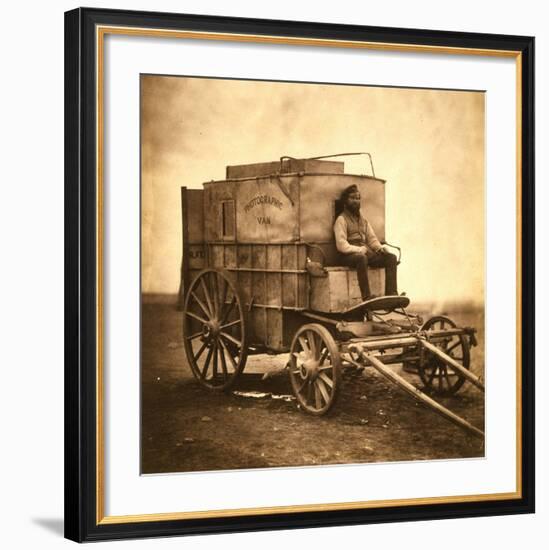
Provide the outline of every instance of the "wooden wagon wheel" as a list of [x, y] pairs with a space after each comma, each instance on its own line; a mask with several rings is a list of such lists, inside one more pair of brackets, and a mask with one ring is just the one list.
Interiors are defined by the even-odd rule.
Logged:
[[[456, 373], [442, 361], [428, 352], [424, 352], [418, 366], [418, 373], [426, 389], [431, 393], [442, 396], [452, 396], [461, 388], [465, 381], [464, 377]], [[465, 368], [470, 369], [470, 349], [468, 339], [463, 335], [452, 335], [438, 342], [431, 342]], [[448, 317], [437, 316], [428, 320], [423, 326], [421, 330], [426, 331], [456, 328], [456, 324]]]
[[295, 335], [290, 349], [290, 378], [294, 393], [300, 405], [306, 412], [316, 415], [322, 415], [328, 412], [335, 402], [341, 382], [341, 363], [338, 348], [330, 332], [322, 325], [314, 323], [302, 326]]
[[247, 347], [245, 313], [239, 293], [226, 272], [213, 269], [208, 269], [201, 271], [191, 284], [185, 299], [183, 326], [184, 346], [189, 364], [194, 375], [202, 385], [215, 390], [226, 390], [233, 385], [243, 370], [247, 359]]

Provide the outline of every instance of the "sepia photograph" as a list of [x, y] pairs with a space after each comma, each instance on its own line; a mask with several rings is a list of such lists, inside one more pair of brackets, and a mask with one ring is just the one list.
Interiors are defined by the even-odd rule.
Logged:
[[141, 225], [141, 474], [152, 474], [482, 458], [485, 454], [485, 93], [481, 90], [424, 89], [307, 82], [284, 82], [144, 74], [140, 75]]

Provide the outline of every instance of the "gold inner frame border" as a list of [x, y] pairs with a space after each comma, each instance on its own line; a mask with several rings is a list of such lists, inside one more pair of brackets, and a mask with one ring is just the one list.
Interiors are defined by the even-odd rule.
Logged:
[[[96, 113], [97, 117], [96, 174], [97, 202], [96, 206], [97, 248], [96, 274], [97, 278], [96, 325], [97, 342], [96, 381], [97, 388], [96, 403], [96, 525], [248, 516], [326, 511], [335, 511], [421, 505], [497, 501], [518, 499], [522, 497], [522, 285], [522, 70], [522, 53], [518, 51], [407, 44], [308, 38], [212, 32], [203, 32], [101, 25], [96, 25]], [[110, 516], [105, 516], [105, 498], [104, 399], [103, 344], [104, 340], [103, 301], [104, 283], [103, 276], [104, 228], [103, 195], [104, 173], [103, 159], [104, 151], [104, 37], [109, 34], [118, 35], [242, 42], [364, 49], [384, 51], [484, 56], [514, 58], [516, 63], [516, 258], [516, 473], [515, 492], [366, 501], [249, 508]]]

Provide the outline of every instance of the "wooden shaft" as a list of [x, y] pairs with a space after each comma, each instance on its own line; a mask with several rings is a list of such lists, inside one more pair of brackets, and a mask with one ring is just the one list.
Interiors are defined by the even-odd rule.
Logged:
[[[410, 343], [413, 338], [415, 343], [419, 335], [427, 333], [421, 331], [416, 333], [412, 333], [404, 331], [402, 333], [390, 335], [378, 335], [370, 337], [366, 339], [362, 338], [351, 339], [348, 343], [358, 343], [361, 345], [365, 345], [370, 348], [381, 347], [381, 345], [397, 343]], [[452, 328], [454, 329], [436, 330], [428, 331], [429, 340], [434, 341], [456, 335], [461, 335], [465, 334], [464, 329], [460, 328]]]
[[442, 350], [430, 343], [424, 340], [419, 340], [423, 347], [439, 358], [453, 370], [465, 378], [482, 391], [485, 392], [485, 387], [479, 378], [448, 355]]
[[347, 346], [349, 350], [355, 346], [361, 348], [366, 351], [373, 351], [404, 347], [417, 345], [418, 339], [414, 336], [406, 336], [398, 338], [393, 337], [389, 339], [383, 339], [382, 338], [370, 341], [349, 342]]
[[[352, 339], [348, 342], [342, 343], [342, 350], [349, 349], [355, 345], [357, 345], [364, 350], [372, 351], [392, 349], [393, 348], [406, 348], [412, 346], [417, 346], [418, 343], [423, 341], [416, 334], [408, 335], [397, 336], [399, 335], [385, 336], [377, 336], [366, 339]], [[451, 331], [438, 332], [432, 331], [434, 334], [429, 334], [430, 341], [436, 342], [440, 340], [444, 340], [447, 336], [459, 335], [464, 333], [461, 329], [455, 329]], [[465, 369], [468, 374], [475, 376]], [[461, 365], [457, 364], [462, 368]]]
[[[448, 409], [441, 405], [414, 386], [381, 362], [379, 358], [365, 354], [355, 346], [352, 351], [358, 353], [361, 359], [371, 364], [379, 373], [402, 389], [415, 399], [421, 401], [433, 410], [453, 423], [471, 433], [480, 439], [484, 439], [484, 432], [474, 426]], [[355, 365], [360, 366], [356, 362], [352, 361]]]

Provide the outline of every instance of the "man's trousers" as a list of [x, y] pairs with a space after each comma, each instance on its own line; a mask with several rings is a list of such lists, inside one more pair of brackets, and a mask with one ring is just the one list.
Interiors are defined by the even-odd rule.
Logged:
[[367, 255], [359, 253], [345, 254], [339, 254], [341, 264], [347, 266], [355, 268], [357, 272], [357, 276], [362, 298], [365, 300], [371, 296], [370, 287], [368, 277], [368, 266], [373, 267], [385, 267], [385, 295], [397, 295], [397, 259], [395, 255], [390, 253], [376, 252], [368, 252]]

